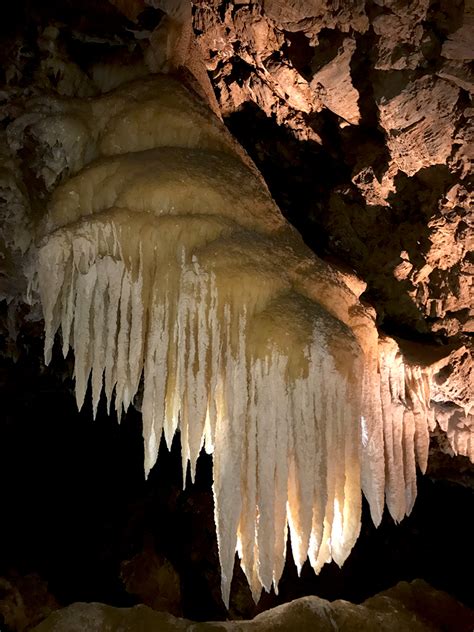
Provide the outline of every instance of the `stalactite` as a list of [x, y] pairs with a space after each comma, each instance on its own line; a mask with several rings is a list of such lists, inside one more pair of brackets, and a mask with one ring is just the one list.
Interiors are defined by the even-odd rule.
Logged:
[[[411, 511], [416, 494], [415, 455], [422, 470], [426, 467], [428, 382], [423, 368], [406, 365], [395, 341], [379, 340], [371, 312], [363, 307], [336, 270], [315, 257], [281, 215], [254, 166], [222, 126], [183, 86], [170, 78], [158, 76], [153, 80], [133, 83], [95, 100], [36, 104], [30, 117], [45, 156], [51, 155], [44, 146], [61, 143], [77, 158], [54, 164], [46, 183], [53, 190], [30, 288], [39, 290], [45, 321], [45, 360], [49, 363], [56, 333], [61, 332], [63, 353], [74, 350], [77, 405], [81, 408], [90, 382], [94, 416], [103, 390], [119, 418], [133, 401], [143, 378], [142, 416], [146, 475], [155, 464], [162, 433], [169, 447], [179, 429], [185, 482], [188, 470], [193, 480], [200, 450], [213, 454], [215, 519], [221, 566], [223, 600], [228, 604], [236, 549], [256, 601], [262, 588], [277, 590], [284, 564], [288, 532], [298, 573], [307, 557], [317, 573], [331, 559], [341, 566], [357, 539], [360, 527], [362, 485], [376, 525], [380, 522], [385, 498], [395, 521]], [[49, 138], [44, 121], [61, 120], [62, 137]], [[14, 126], [20, 136], [25, 122], [20, 120]]]

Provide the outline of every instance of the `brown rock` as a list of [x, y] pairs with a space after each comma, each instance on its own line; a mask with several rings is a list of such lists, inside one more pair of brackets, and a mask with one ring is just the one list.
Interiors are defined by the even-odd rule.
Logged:
[[359, 95], [352, 82], [351, 73], [351, 59], [356, 47], [356, 41], [351, 38], [345, 38], [335, 58], [314, 74], [310, 84], [314, 93], [324, 106], [351, 124], [359, 124], [360, 114], [358, 106], [358, 99]]
[[425, 76], [409, 83], [395, 96], [389, 99], [381, 95], [391, 91], [391, 77], [389, 74], [379, 87], [379, 95], [378, 104], [380, 116], [380, 123], [387, 133], [387, 143], [394, 161], [403, 172], [411, 176], [421, 169], [432, 165], [445, 164], [452, 151], [452, 141], [457, 119], [454, 109], [459, 95], [459, 88], [443, 80]]
[[16, 632], [22, 632], [36, 625], [59, 607], [55, 599], [48, 591], [47, 583], [35, 573], [22, 576], [16, 574], [7, 578], [0, 578], [0, 630], [2, 622]]
[[264, 612], [250, 621], [236, 621], [197, 623], [153, 611], [145, 606], [121, 609], [101, 604], [91, 604], [77, 603], [54, 613], [45, 621], [35, 628], [33, 632], [90, 632], [134, 632], [177, 631], [210, 632], [214, 630], [245, 632], [295, 631], [302, 632], [309, 631], [332, 632], [336, 629], [348, 632], [370, 632], [411, 630], [409, 632], [434, 632], [441, 629], [451, 632], [470, 632], [474, 623], [474, 612], [467, 609], [446, 594], [432, 588], [423, 581], [417, 580], [411, 583], [402, 582], [393, 588], [369, 599], [360, 606], [341, 600], [330, 602], [314, 596], [304, 597]]
[[426, 19], [430, 1], [426, 0], [417, 0], [409, 3], [401, 2], [397, 0], [376, 0], [376, 4], [383, 8], [383, 12], [375, 16], [372, 21], [374, 32], [378, 35], [377, 58], [375, 68], [379, 70], [400, 70], [416, 68], [424, 59], [421, 47], [425, 34], [422, 22]]
[[438, 76], [451, 82], [464, 90], [470, 92], [474, 92], [474, 73], [468, 64], [457, 61], [445, 61], [440, 69], [437, 73]]
[[472, 395], [474, 380], [474, 356], [472, 348], [464, 345], [452, 351], [448, 357], [437, 363], [433, 378], [432, 393], [436, 421], [441, 429], [446, 435], [453, 453], [468, 457], [474, 463], [474, 413]]
[[448, 35], [447, 40], [443, 43], [442, 52], [443, 57], [452, 60], [472, 60], [474, 56], [473, 37], [474, 39], [474, 2], [471, 0], [466, 0], [465, 4], [463, 22], [461, 26], [454, 32]]
[[176, 615], [181, 614], [181, 595], [179, 575], [170, 562], [162, 557], [157, 555], [151, 547], [147, 547], [144, 551], [129, 561], [123, 562], [121, 566], [121, 576], [127, 592], [139, 597], [142, 603], [158, 611], [164, 611]]
[[368, 19], [365, 12], [365, 4], [363, 0], [348, 0], [342, 3], [337, 0], [321, 0], [317, 2], [310, 0], [263, 0], [263, 10], [266, 15], [275, 22], [278, 27], [290, 31], [297, 31], [301, 30], [310, 32], [315, 35], [324, 28], [337, 28], [343, 32], [349, 32], [351, 28], [358, 32], [366, 32], [368, 25]]

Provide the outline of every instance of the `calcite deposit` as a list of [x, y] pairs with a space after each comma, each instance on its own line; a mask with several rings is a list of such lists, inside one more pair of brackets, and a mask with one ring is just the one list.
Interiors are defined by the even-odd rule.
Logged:
[[[61, 328], [63, 353], [67, 355], [70, 342], [76, 354], [75, 391], [79, 406], [84, 402], [91, 372], [94, 414], [100, 408], [102, 374], [109, 405], [113, 399], [119, 416], [132, 402], [144, 412], [145, 462], [148, 473], [156, 460], [163, 421], [155, 411], [162, 382], [150, 378], [164, 363], [162, 338], [169, 334], [182, 350], [166, 354], [192, 392], [206, 394], [182, 405], [183, 388], [170, 386], [165, 427], [168, 446], [178, 425], [182, 433], [184, 479], [190, 460], [192, 477], [201, 447], [214, 451], [217, 473], [227, 471], [215, 449], [224, 433], [211, 432], [212, 406], [205, 408], [216, 380], [206, 385], [193, 367], [206, 363], [193, 336], [180, 335], [197, 326], [188, 307], [198, 294], [214, 296], [215, 287], [177, 281], [200, 277], [202, 270], [224, 270], [217, 283], [223, 296], [229, 285], [255, 288], [256, 302], [265, 283], [256, 283], [257, 261], [265, 259], [263, 276], [277, 294], [280, 287], [300, 292], [344, 324], [340, 338], [352, 349], [351, 383], [362, 379], [357, 362], [364, 355], [372, 383], [363, 380], [365, 392], [376, 393], [376, 414], [360, 416], [361, 481], [374, 521], [380, 522], [385, 501], [395, 522], [411, 512], [416, 498], [416, 464], [430, 474], [472, 486], [472, 462], [474, 460], [473, 359], [473, 4], [471, 0], [113, 0], [102, 3], [69, 1], [64, 7], [9, 6], [1, 51], [3, 73], [0, 91], [0, 301], [1, 359], [7, 368], [27, 351], [32, 354], [43, 318], [46, 325], [46, 360], [54, 356], [54, 333]], [[247, 525], [244, 565], [256, 599], [262, 585], [276, 588], [283, 569], [287, 518], [299, 571], [308, 553], [317, 571], [323, 560], [315, 554], [317, 528], [309, 545], [308, 507], [315, 509], [305, 484], [306, 466], [316, 451], [300, 461], [298, 482], [290, 492], [297, 509], [279, 512], [278, 569], [250, 546], [273, 529], [266, 504], [252, 501], [252, 491], [243, 491], [255, 514]], [[167, 299], [142, 311], [143, 263], [157, 260], [151, 242], [161, 243], [166, 254], [175, 239], [190, 246], [190, 261], [182, 261], [174, 290], [178, 287], [185, 317], [167, 322]], [[278, 300], [273, 312], [257, 322], [249, 348], [261, 348], [262, 331], [291, 340], [282, 345], [286, 358], [297, 352], [303, 329], [307, 333], [329, 316], [313, 318], [311, 326], [296, 327], [292, 314], [307, 311], [300, 300]], [[337, 543], [342, 497], [352, 498], [356, 485], [332, 488], [322, 556], [342, 563], [360, 528], [351, 518], [351, 535], [342, 547]], [[265, 362], [248, 374], [271, 394], [253, 406], [276, 416], [285, 405], [286, 373], [276, 360], [273, 373]], [[228, 600], [235, 549], [235, 529], [226, 524], [231, 513], [236, 523], [240, 510], [222, 496], [217, 521], [225, 551], [224, 596]], [[205, 241], [231, 236], [235, 223], [257, 234], [294, 235], [285, 219], [303, 234], [289, 248], [266, 238], [232, 248], [232, 237], [213, 250]], [[215, 319], [213, 298], [205, 301], [204, 318], [216, 340], [230, 314]], [[189, 237], [183, 241], [171, 215], [184, 209], [191, 219]], [[158, 323], [144, 363], [141, 319]], [[162, 217], [141, 223], [138, 232], [130, 228], [130, 215], [152, 210]], [[190, 438], [188, 421], [178, 423], [178, 412], [190, 409], [201, 421]], [[248, 479], [235, 474], [226, 480], [227, 488], [245, 487]], [[357, 451], [357, 426], [344, 434], [346, 445]], [[227, 445], [227, 452], [240, 449], [242, 425]], [[294, 410], [314, 410], [307, 406], [305, 390], [291, 399], [299, 402]], [[121, 319], [117, 357], [112, 353], [116, 330], [108, 325]], [[267, 448], [268, 426], [254, 445], [263, 453]], [[345, 449], [337, 432], [327, 431], [327, 441]], [[234, 350], [242, 361], [246, 353], [234, 334]], [[295, 431], [302, 455], [307, 447], [305, 434]], [[323, 365], [310, 349], [306, 365]], [[164, 226], [170, 239], [159, 238], [155, 223]], [[359, 485], [351, 506], [360, 514]], [[144, 388], [140, 381], [144, 364], [149, 368]], [[229, 281], [230, 259], [239, 271]], [[330, 357], [345, 353], [335, 342]], [[112, 280], [121, 277], [120, 291], [114, 292]], [[245, 463], [257, 463], [255, 454], [243, 456]], [[203, 235], [206, 246], [193, 251]], [[2, 389], [10, 382], [0, 373]]]

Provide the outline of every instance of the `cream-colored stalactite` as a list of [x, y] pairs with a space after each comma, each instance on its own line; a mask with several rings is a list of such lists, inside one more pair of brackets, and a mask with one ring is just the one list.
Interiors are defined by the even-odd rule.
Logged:
[[427, 465], [429, 442], [429, 370], [406, 362], [396, 342], [388, 338], [379, 340], [380, 352], [380, 396], [382, 405], [383, 430], [385, 461], [386, 465], [385, 494], [387, 506], [394, 520], [398, 522], [411, 512], [416, 496], [416, 461], [424, 474]]
[[[45, 319], [45, 358], [49, 362], [56, 333], [61, 330], [63, 354], [74, 349], [77, 405], [81, 408], [90, 382], [94, 415], [103, 391], [119, 417], [133, 401], [143, 378], [142, 416], [146, 475], [155, 464], [162, 434], [169, 445], [179, 429], [185, 482], [188, 468], [193, 479], [200, 450], [213, 454], [215, 517], [221, 566], [223, 600], [228, 604], [236, 550], [256, 601], [263, 589], [277, 588], [283, 570], [288, 533], [298, 571], [308, 558], [316, 572], [330, 560], [343, 564], [360, 532], [361, 484], [376, 524], [380, 521], [385, 498], [396, 521], [411, 510], [415, 496], [415, 452], [421, 467], [426, 467], [426, 380], [420, 367], [406, 368], [395, 343], [379, 343], [371, 312], [361, 306], [338, 272], [315, 257], [281, 215], [253, 165], [223, 127], [183, 86], [166, 76], [127, 85], [97, 100], [37, 104], [31, 120], [40, 147], [50, 144], [45, 121], [56, 121], [56, 162], [50, 162], [46, 185], [52, 192], [31, 286], [39, 291]], [[18, 121], [16, 134], [28, 128]]]

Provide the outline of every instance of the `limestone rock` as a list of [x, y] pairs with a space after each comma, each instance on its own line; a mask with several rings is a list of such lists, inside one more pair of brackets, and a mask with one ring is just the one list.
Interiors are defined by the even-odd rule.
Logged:
[[426, 36], [423, 25], [430, 4], [428, 0], [417, 0], [408, 4], [393, 0], [376, 0], [376, 4], [380, 7], [381, 12], [373, 17], [372, 24], [374, 31], [378, 36], [378, 57], [374, 68], [380, 70], [402, 70], [408, 68], [415, 68], [423, 61], [422, 44]]
[[344, 39], [340, 50], [334, 59], [313, 75], [311, 83], [312, 88], [323, 104], [327, 108], [351, 124], [358, 124], [360, 117], [358, 105], [358, 93], [352, 84], [350, 64], [356, 45], [355, 40], [351, 38]]
[[454, 110], [459, 94], [459, 88], [445, 81], [426, 76], [408, 83], [390, 99], [384, 96], [396, 88], [390, 76], [383, 80], [378, 89], [379, 96], [378, 103], [381, 124], [387, 135], [387, 144], [393, 160], [404, 173], [411, 176], [421, 169], [446, 162], [452, 151], [452, 137], [454, 133], [456, 120]]
[[189, 629], [191, 622], [176, 618], [170, 614], [154, 611], [149, 606], [140, 605], [130, 608], [118, 608], [98, 603], [76, 603], [57, 611], [35, 628], [35, 632], [85, 632], [102, 632], [106, 630], [110, 632], [133, 632], [137, 631], [146, 632], [153, 632], [157, 630], [164, 632], [184, 632]]
[[445, 61], [438, 72], [438, 76], [451, 82], [461, 88], [471, 93], [474, 92], [474, 74], [471, 67], [467, 64], [457, 61]]
[[365, 3], [361, 0], [352, 0], [342, 3], [337, 0], [324, 0], [320, 2], [313, 2], [309, 0], [292, 0], [288, 3], [284, 0], [263, 0], [263, 10], [276, 24], [279, 28], [291, 31], [303, 30], [316, 33], [325, 28], [337, 28], [347, 33], [351, 28], [355, 31], [364, 32], [368, 26], [368, 21], [365, 11]]
[[451, 632], [470, 632], [474, 623], [474, 612], [469, 610], [444, 593], [434, 589], [420, 579], [410, 583], [402, 582], [393, 588], [365, 601], [361, 606], [340, 600], [332, 602], [313, 596], [304, 597], [263, 612], [250, 621], [236, 621], [197, 623], [156, 612], [143, 605], [121, 609], [96, 603], [77, 603], [55, 612], [32, 632], [91, 632], [135, 632], [139, 630], [143, 632], [205, 632], [229, 630], [235, 632], [306, 631], [331, 632], [335, 630], [372, 632], [409, 630], [413, 632], [434, 632], [441, 629]]
[[[270, 182], [272, 192], [288, 216], [304, 231], [305, 239], [329, 257], [344, 261], [368, 282], [365, 297], [376, 307], [379, 324], [414, 337], [427, 336], [448, 352], [436, 371], [432, 405], [437, 419], [433, 443], [440, 441], [448, 454], [468, 454], [472, 447], [472, 357], [470, 336], [474, 330], [472, 239], [472, 196], [468, 179], [472, 170], [474, 135], [472, 97], [472, 32], [474, 9], [472, 0], [413, 1], [387, 0], [364, 1], [254, 0], [194, 0], [194, 25], [219, 102], [220, 113], [233, 123], [233, 132], [242, 140]], [[1, 88], [2, 120], [15, 119], [19, 96], [39, 94], [92, 95], [115, 86], [125, 68], [133, 74], [145, 68], [141, 53], [147, 47], [147, 35], [127, 25], [127, 37], [116, 32], [108, 40], [95, 34], [92, 43], [103, 50], [106, 41], [115, 48], [131, 48], [132, 65], [117, 53], [114, 62], [84, 69], [78, 58], [71, 59], [65, 42], [84, 43], [87, 38], [64, 23], [38, 28], [39, 37], [32, 44], [24, 33], [12, 47], [10, 39], [1, 54], [5, 64], [5, 85]], [[8, 274], [0, 278], [0, 290], [8, 297], [22, 282], [17, 277], [28, 242], [14, 237], [19, 253], [4, 247], [15, 230], [19, 236], [27, 227], [29, 202], [16, 184], [22, 176], [15, 163], [0, 175], [15, 192], [1, 209], [0, 250], [5, 250]], [[112, 0], [136, 24], [147, 3], [149, 13], [158, 2], [135, 0]], [[22, 151], [26, 173], [33, 163], [25, 145]], [[317, 92], [311, 86], [311, 81], [325, 87]], [[357, 119], [359, 126], [344, 125]], [[257, 109], [262, 117], [252, 119]], [[338, 125], [336, 116], [346, 120]], [[249, 104], [251, 116], [244, 114]]]
[[451, 454], [458, 454], [469, 457], [474, 463], [474, 411], [472, 397], [472, 385], [474, 381], [474, 360], [472, 348], [464, 345], [459, 348], [453, 350], [444, 360], [440, 362], [434, 376], [432, 398], [437, 423], [446, 435], [451, 449]]
[[474, 29], [474, 3], [470, 0], [466, 0], [464, 7], [464, 14], [462, 24], [454, 32], [449, 34], [442, 48], [442, 56], [451, 60], [472, 60], [474, 56], [472, 41]]

